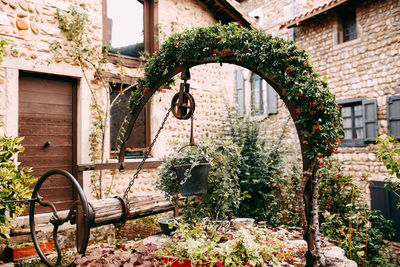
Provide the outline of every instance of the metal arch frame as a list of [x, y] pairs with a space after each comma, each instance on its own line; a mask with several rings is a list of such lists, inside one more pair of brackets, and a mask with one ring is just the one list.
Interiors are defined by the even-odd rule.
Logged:
[[[58, 242], [57, 235], [58, 227], [68, 221], [72, 223], [76, 223], [77, 234], [76, 237], [76, 246], [78, 253], [83, 254], [86, 250], [88, 244], [90, 232], [90, 226], [93, 216], [89, 204], [83, 191], [77, 180], [68, 172], [63, 170], [52, 170], [45, 173], [36, 184], [32, 194], [32, 198], [37, 200], [30, 203], [29, 212], [29, 221], [32, 240], [40, 258], [48, 266], [59, 266], [61, 262], [61, 251]], [[61, 175], [68, 179], [76, 190], [79, 200], [74, 202], [66, 218], [59, 218], [57, 211], [53, 203], [49, 202], [44, 202], [42, 197], [38, 193], [42, 184], [52, 175]], [[41, 249], [36, 235], [35, 226], [35, 208], [36, 202], [43, 206], [47, 206], [52, 209], [53, 215], [49, 221], [54, 225], [53, 234], [53, 238], [57, 253], [57, 262], [54, 264], [48, 260]], [[78, 206], [82, 207], [83, 211], [79, 213]], [[75, 210], [80, 214], [73, 214]]]
[[[300, 143], [303, 167], [303, 180], [301, 185], [304, 189], [301, 201], [299, 204], [299, 211], [303, 224], [303, 239], [308, 243], [308, 250], [306, 254], [307, 266], [316, 266], [316, 260], [312, 253], [316, 248], [315, 238], [310, 227], [313, 222], [313, 217], [312, 210], [314, 206], [313, 199], [313, 193], [315, 193], [315, 179], [318, 168], [317, 163], [317, 159], [309, 159], [306, 154], [307, 150], [303, 137], [300, 133], [306, 129], [302, 125], [295, 123], [296, 129]], [[186, 69], [196, 66], [216, 62], [214, 57], [207, 57], [209, 58], [195, 59], [189, 58], [178, 62], [178, 65], [167, 73], [163, 75], [154, 83], [153, 87], [148, 89], [141, 98], [139, 104], [133, 107], [132, 114], [127, 130], [128, 135], [121, 145], [119, 156], [119, 162], [123, 164], [125, 156], [125, 151], [128, 145], [128, 141], [140, 112], [156, 91], [164, 84], [173, 77]], [[246, 64], [233, 57], [224, 57], [219, 64], [226, 63], [237, 65], [245, 68], [259, 75], [271, 85], [281, 98], [286, 106], [293, 121], [297, 121], [297, 116], [294, 107], [287, 97], [287, 91], [282, 84], [273, 81], [267, 73], [250, 64]], [[165, 62], [164, 67], [169, 64], [177, 58]], [[137, 89], [136, 84], [133, 90]]]

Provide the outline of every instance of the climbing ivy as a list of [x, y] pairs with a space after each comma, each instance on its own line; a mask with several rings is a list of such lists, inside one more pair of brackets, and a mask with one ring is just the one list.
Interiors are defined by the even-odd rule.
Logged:
[[281, 98], [291, 105], [292, 115], [296, 123], [302, 125], [299, 135], [306, 150], [306, 156], [310, 159], [320, 158], [333, 154], [339, 142], [340, 125], [339, 120], [339, 109], [334, 96], [329, 91], [327, 84], [313, 69], [305, 51], [298, 48], [294, 42], [285, 40], [266, 33], [262, 30], [248, 29], [233, 23], [226, 25], [218, 24], [208, 27], [200, 27], [189, 29], [183, 32], [172, 35], [146, 63], [144, 76], [138, 79], [137, 88], [139, 89], [132, 94], [130, 105], [132, 109], [140, 103], [144, 94], [149, 90], [156, 90], [157, 83], [179, 66], [189, 61], [196, 61], [200, 62], [210, 58], [220, 63], [228, 62], [240, 65], [257, 71], [277, 87], [282, 89], [280, 93]]

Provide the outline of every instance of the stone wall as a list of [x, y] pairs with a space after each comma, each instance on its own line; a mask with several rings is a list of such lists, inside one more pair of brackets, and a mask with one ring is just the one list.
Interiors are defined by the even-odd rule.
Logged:
[[[71, 4], [79, 4], [79, 1], [4, 0], [0, 2], [0, 36], [10, 40], [0, 74], [0, 130], [14, 136], [18, 135], [18, 75], [20, 70], [73, 77], [78, 80], [78, 164], [90, 163], [89, 150], [89, 134], [93, 129], [92, 125], [96, 120], [96, 115], [90, 107], [92, 103], [89, 87], [93, 85], [93, 73], [89, 69], [87, 83], [80, 67], [70, 60], [58, 58], [49, 65], [45, 62], [53, 58], [49, 48], [50, 44], [57, 40], [65, 48], [70, 47], [70, 42], [64, 37], [59, 28], [55, 15], [57, 9], [67, 10]], [[233, 103], [234, 95], [225, 92], [230, 92], [235, 83], [232, 66], [226, 64], [221, 68], [217, 63], [195, 67], [191, 70], [192, 78], [189, 82], [191, 86], [191, 91], [196, 101], [195, 126], [195, 136], [196, 140], [203, 138], [214, 138], [219, 135], [219, 128], [225, 113], [225, 106]], [[189, 1], [179, 0], [159, 0], [158, 5], [158, 17], [159, 41], [160, 45], [171, 34], [195, 26], [205, 26], [217, 23], [212, 15], [200, 1], [194, 0]], [[153, 160], [163, 159], [166, 155], [174, 152], [172, 145], [178, 143], [185, 144], [189, 142], [190, 121], [177, 121], [171, 115], [152, 152]], [[154, 137], [170, 104], [171, 97], [178, 91], [180, 80], [178, 75], [175, 86], [157, 93], [153, 96], [151, 104], [151, 136]], [[96, 45], [101, 45], [102, 39], [102, 0], [85, 1], [90, 20], [93, 24], [89, 29], [92, 40]], [[132, 193], [137, 194], [160, 193], [154, 191], [154, 183], [157, 176], [157, 170], [147, 169], [139, 176]], [[116, 171], [107, 172], [103, 185], [106, 189], [112, 180], [115, 183], [112, 188], [112, 194], [119, 194], [123, 192], [134, 171], [127, 171], [113, 176], [109, 174]], [[142, 68], [123, 68], [126, 74], [134, 78], [141, 76]], [[91, 198], [90, 177], [90, 172], [84, 172], [84, 190]], [[112, 64], [107, 64], [107, 71], [113, 73], [118, 72], [120, 66]], [[101, 97], [104, 91], [95, 88], [97, 94]], [[116, 161], [107, 156], [107, 161]], [[109, 150], [108, 140], [105, 149]]]
[[[400, 28], [400, 2], [395, 1], [365, 1], [356, 8], [357, 25], [358, 35], [357, 39], [343, 43], [335, 41], [336, 30], [338, 19], [337, 15], [332, 14], [311, 20], [296, 30], [295, 42], [302, 48], [308, 51], [313, 65], [320, 74], [326, 77], [332, 93], [336, 94], [337, 100], [360, 98], [377, 99], [378, 109], [378, 120], [379, 134], [387, 134], [387, 109], [386, 102], [387, 96], [400, 94], [399, 80], [400, 74], [399, 54], [400, 42], [398, 35]], [[357, 176], [364, 174], [370, 174], [370, 180], [381, 180], [386, 172], [384, 166], [377, 161], [373, 152], [376, 148], [374, 144], [363, 147], [340, 147], [336, 157], [345, 160], [348, 172]]]
[[[291, 29], [279, 29], [280, 25], [297, 15], [302, 14], [322, 4], [323, 1], [298, 0], [290, 1], [258, 0], [260, 1], [242, 1], [241, 6], [250, 14], [255, 14], [262, 9], [262, 26], [268, 32], [289, 39], [294, 39], [301, 49], [305, 49], [310, 56], [311, 61], [317, 72], [326, 77], [331, 90], [336, 96], [338, 101], [347, 99], [362, 98], [377, 99], [378, 109], [378, 120], [379, 134], [386, 134], [388, 131], [386, 97], [400, 93], [399, 80], [400, 75], [399, 54], [400, 42], [398, 36], [400, 25], [400, 5], [398, 1], [365, 1], [356, 7], [358, 37], [354, 40], [338, 44], [338, 16], [335, 11], [311, 19], [295, 29], [293, 34]], [[365, 147], [340, 147], [336, 157], [346, 161], [347, 172], [356, 176], [371, 174], [370, 180], [382, 180], [386, 172], [385, 167], [377, 161], [373, 152], [377, 147], [371, 144]]]

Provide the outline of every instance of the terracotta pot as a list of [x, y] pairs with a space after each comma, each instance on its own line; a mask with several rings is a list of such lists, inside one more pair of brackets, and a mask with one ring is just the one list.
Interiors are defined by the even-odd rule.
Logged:
[[[7, 251], [8, 257], [11, 261], [13, 261], [30, 258], [38, 255], [34, 246], [35, 245], [31, 245], [19, 248], [7, 247]], [[41, 249], [45, 254], [48, 253], [52, 252], [53, 248], [53, 244], [54, 242], [53, 240], [49, 240], [40, 244]]]
[[171, 256], [163, 256], [164, 262], [168, 265], [166, 266], [175, 267], [191, 267], [191, 261], [188, 259], [184, 259], [183, 261], [178, 259], [178, 258]]

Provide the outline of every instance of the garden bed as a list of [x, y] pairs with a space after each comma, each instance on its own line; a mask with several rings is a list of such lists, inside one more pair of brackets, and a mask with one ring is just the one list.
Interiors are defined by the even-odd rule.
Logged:
[[[85, 266], [90, 263], [99, 266], [108, 266], [107, 264], [113, 263], [118, 265], [141, 264], [141, 266], [165, 266], [165, 262], [162, 256], [174, 256], [173, 252], [168, 250], [171, 244], [175, 244], [175, 249], [183, 249], [177, 247], [184, 243], [176, 242], [183, 236], [176, 236], [170, 237], [163, 235], [154, 235], [139, 241], [131, 241], [121, 242], [114, 244], [102, 244], [89, 248], [86, 256], [76, 260], [77, 266]], [[258, 226], [248, 230], [250, 231], [256, 230], [259, 233], [264, 233], [263, 236], [257, 236], [257, 240], [264, 240], [264, 245], [266, 243], [272, 256], [269, 261], [265, 261], [266, 266], [274, 266], [278, 264], [282, 266], [305, 266], [305, 259], [304, 255], [307, 250], [307, 244], [302, 238], [300, 231], [296, 228], [286, 229], [283, 227], [273, 228], [269, 228], [262, 226]], [[344, 255], [344, 251], [328, 242], [323, 241], [323, 249], [331, 266], [357, 266], [354, 261], [349, 261]], [[218, 260], [212, 259], [214, 265], [219, 266], [230, 266], [224, 262], [223, 256]], [[181, 262], [185, 262], [182, 254], [178, 258]], [[254, 262], [250, 261], [247, 266], [256, 266]], [[239, 233], [235, 229], [235, 232], [228, 232], [229, 235]], [[201, 245], [197, 244], [195, 248], [199, 249]], [[242, 228], [239, 232], [247, 230]], [[194, 262], [197, 262], [194, 255]], [[178, 254], [183, 252], [178, 250]], [[199, 262], [205, 262], [201, 259]]]

